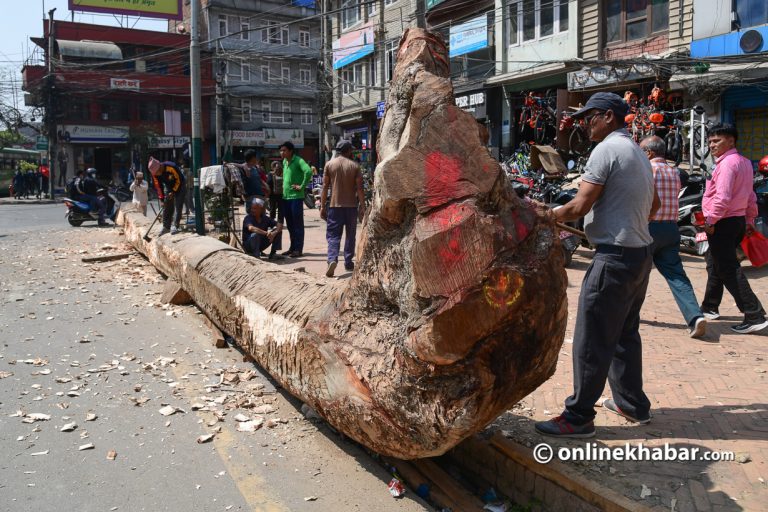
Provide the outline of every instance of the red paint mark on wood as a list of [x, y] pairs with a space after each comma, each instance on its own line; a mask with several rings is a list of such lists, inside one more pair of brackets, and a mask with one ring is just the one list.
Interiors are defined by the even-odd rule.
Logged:
[[461, 163], [458, 158], [447, 155], [439, 151], [428, 154], [425, 160], [424, 187], [424, 194], [426, 198], [426, 203], [428, 207], [435, 207], [450, 201], [459, 195], [459, 179], [461, 175]]

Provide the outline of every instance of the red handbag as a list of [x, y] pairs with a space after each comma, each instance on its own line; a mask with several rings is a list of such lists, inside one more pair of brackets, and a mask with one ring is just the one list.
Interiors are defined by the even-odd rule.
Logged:
[[768, 263], [768, 239], [759, 232], [755, 231], [750, 235], [744, 237], [741, 243], [742, 249], [749, 260], [754, 267], [760, 267]]

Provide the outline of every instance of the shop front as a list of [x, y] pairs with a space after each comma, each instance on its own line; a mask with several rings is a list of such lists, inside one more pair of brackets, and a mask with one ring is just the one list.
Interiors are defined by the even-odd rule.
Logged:
[[180, 137], [164, 136], [166, 137], [148, 137], [148, 145], [149, 153], [159, 160], [164, 161], [180, 162], [185, 158], [184, 151], [188, 149], [188, 146], [191, 142], [191, 138], [182, 136]]
[[69, 166], [68, 173], [91, 168], [97, 169], [97, 176], [100, 181], [107, 182], [114, 179], [121, 171], [129, 169], [131, 165], [131, 154], [129, 146], [129, 126], [66, 125], [58, 126], [57, 135], [59, 144], [68, 162], [72, 162]]
[[740, 152], [756, 164], [760, 159], [768, 154], [768, 96], [765, 91], [768, 86], [768, 81], [758, 84], [730, 87], [722, 94], [722, 106], [723, 120], [735, 125], [739, 133], [738, 147]]
[[231, 149], [229, 159], [239, 162], [244, 161], [244, 154], [251, 149], [255, 150], [260, 163], [268, 169], [272, 161], [281, 161], [279, 150], [280, 145], [289, 140], [294, 146], [297, 154], [307, 161], [311, 165], [315, 165], [316, 155], [314, 148], [305, 146], [304, 131], [298, 128], [292, 129], [266, 128], [260, 130], [233, 130], [227, 132], [227, 144]]

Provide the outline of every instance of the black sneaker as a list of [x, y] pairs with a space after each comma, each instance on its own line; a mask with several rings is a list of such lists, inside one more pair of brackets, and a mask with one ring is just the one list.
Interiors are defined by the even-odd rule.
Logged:
[[708, 320], [716, 320], [720, 318], [720, 315], [718, 311], [714, 310], [704, 310], [703, 308], [702, 312], [703, 316]]
[[348, 264], [350, 265], [345, 264], [345, 270], [348, 271], [353, 271], [354, 269], [354, 263]]
[[614, 400], [609, 398], [604, 400], [602, 404], [602, 407], [611, 412], [620, 416], [621, 416], [631, 422], [636, 423], [643, 425], [650, 423], [651, 419], [650, 413], [647, 418], [636, 418], [624, 412], [615, 404]]
[[535, 423], [535, 430], [541, 434], [555, 437], [578, 438], [587, 438], [595, 436], [595, 429], [593, 421], [583, 425], [575, 425], [569, 422], [562, 415], [547, 421], [539, 422]]
[[275, 252], [273, 252], [269, 254], [268, 259], [271, 260], [284, 260], [285, 258], [285, 256], [280, 255]]
[[768, 320], [763, 320], [762, 322], [756, 323], [743, 322], [742, 324], [736, 325], [731, 327], [731, 330], [737, 333], [742, 334], [746, 334], [759, 331], [765, 329], [768, 325]]

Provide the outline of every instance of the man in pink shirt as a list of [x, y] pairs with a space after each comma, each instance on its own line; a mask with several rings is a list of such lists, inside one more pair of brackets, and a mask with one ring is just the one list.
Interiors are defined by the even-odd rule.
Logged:
[[738, 136], [736, 128], [729, 124], [718, 124], [709, 130], [708, 145], [717, 162], [711, 179], [707, 184], [702, 205], [706, 220], [705, 229], [708, 236], [709, 248], [706, 257], [708, 277], [705, 294], [701, 307], [705, 317], [711, 320], [719, 318], [719, 307], [725, 287], [733, 297], [739, 310], [745, 314], [743, 323], [730, 327], [736, 333], [749, 333], [765, 329], [768, 325], [763, 307], [751, 288], [742, 270], [736, 255], [736, 249], [740, 244], [745, 234], [754, 230], [754, 220], [757, 214], [756, 197], [753, 188], [754, 174], [750, 160], [740, 155], [735, 147]]

